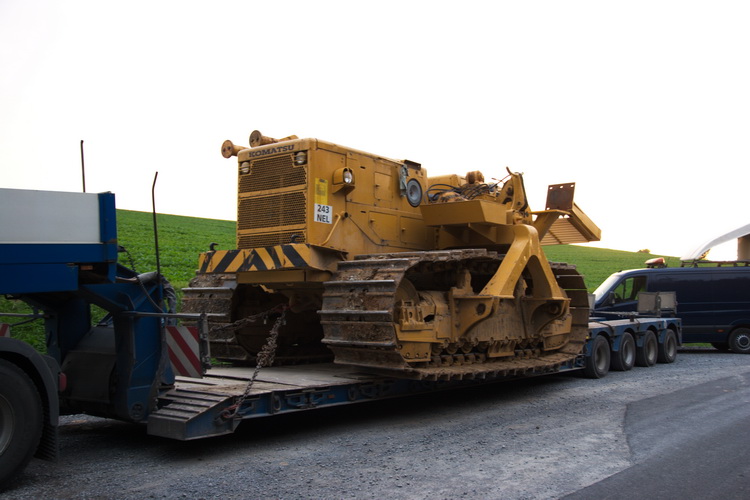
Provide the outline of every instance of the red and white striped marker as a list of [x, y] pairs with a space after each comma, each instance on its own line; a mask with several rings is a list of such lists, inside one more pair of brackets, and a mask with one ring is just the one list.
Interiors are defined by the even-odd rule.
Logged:
[[175, 372], [178, 375], [195, 378], [202, 378], [203, 372], [199, 356], [200, 348], [198, 327], [186, 327], [166, 326], [167, 340], [170, 361]]
[[10, 328], [10, 324], [4, 323], [0, 323], [0, 337], [10, 337], [11, 335]]

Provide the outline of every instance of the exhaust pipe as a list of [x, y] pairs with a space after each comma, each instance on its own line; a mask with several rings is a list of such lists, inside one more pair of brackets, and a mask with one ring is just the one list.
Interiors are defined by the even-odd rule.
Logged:
[[[262, 135], [260, 131], [254, 130], [251, 134], [249, 140], [251, 148], [256, 147], [292, 140], [298, 139], [297, 135], [293, 135], [279, 139], [269, 137]], [[221, 151], [223, 158], [229, 158], [237, 155], [240, 151], [249, 148], [235, 145], [229, 140], [227, 140], [222, 144]]]

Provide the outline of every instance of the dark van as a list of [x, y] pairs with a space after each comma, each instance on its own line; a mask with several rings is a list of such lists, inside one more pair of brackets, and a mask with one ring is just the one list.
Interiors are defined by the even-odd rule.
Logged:
[[610, 276], [595, 291], [594, 312], [623, 312], [636, 311], [638, 293], [643, 292], [675, 292], [677, 303], [676, 316], [682, 319], [684, 343], [710, 343], [718, 349], [750, 354], [750, 267], [740, 266], [722, 266], [718, 267], [699, 267], [655, 268], [621, 271]]

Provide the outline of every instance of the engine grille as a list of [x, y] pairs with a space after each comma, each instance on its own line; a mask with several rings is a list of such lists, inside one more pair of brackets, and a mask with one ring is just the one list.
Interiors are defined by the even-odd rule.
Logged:
[[[239, 185], [240, 197], [238, 209], [238, 247], [244, 249], [292, 243], [306, 243], [307, 201], [307, 166], [295, 166], [292, 155], [284, 154], [277, 156], [261, 158], [251, 162], [250, 173], [239, 176]], [[254, 194], [282, 189], [287, 192], [268, 194]], [[291, 192], [289, 188], [296, 188]]]
[[239, 237], [238, 246], [241, 249], [246, 249], [286, 244], [291, 243], [306, 243], [306, 234], [304, 230], [298, 231], [289, 231], [260, 234], [242, 235]]
[[284, 226], [306, 224], [306, 199], [305, 192], [299, 191], [267, 196], [241, 199], [238, 212], [238, 227], [239, 231], [251, 229], [274, 229]]
[[239, 176], [239, 188], [241, 193], [254, 192], [282, 188], [299, 185], [306, 185], [307, 181], [306, 166], [295, 167], [291, 154], [282, 156], [263, 158], [252, 162], [249, 174]]

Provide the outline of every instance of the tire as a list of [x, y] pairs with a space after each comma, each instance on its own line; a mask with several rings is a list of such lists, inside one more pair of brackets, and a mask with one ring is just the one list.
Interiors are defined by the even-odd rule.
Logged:
[[736, 328], [729, 337], [729, 347], [734, 353], [750, 354], [750, 329], [746, 328]]
[[658, 354], [658, 343], [655, 334], [650, 330], [645, 333], [642, 344], [636, 348], [636, 366], [649, 367], [656, 365]]
[[676, 360], [677, 352], [677, 336], [673, 330], [668, 329], [665, 334], [663, 343], [658, 344], [658, 350], [657, 361], [660, 363], [672, 363]]
[[610, 348], [609, 343], [605, 337], [599, 335], [590, 342], [591, 350], [590, 355], [585, 357], [584, 373], [587, 378], [598, 379], [607, 375], [610, 365]]
[[633, 368], [635, 364], [636, 352], [636, 347], [634, 339], [631, 333], [625, 332], [622, 337], [618, 351], [612, 351], [611, 356], [611, 369], [619, 371], [627, 371]]
[[16, 477], [27, 464], [35, 453], [41, 437], [43, 424], [43, 410], [40, 396], [35, 385], [28, 375], [14, 364], [0, 359], [0, 488]]

